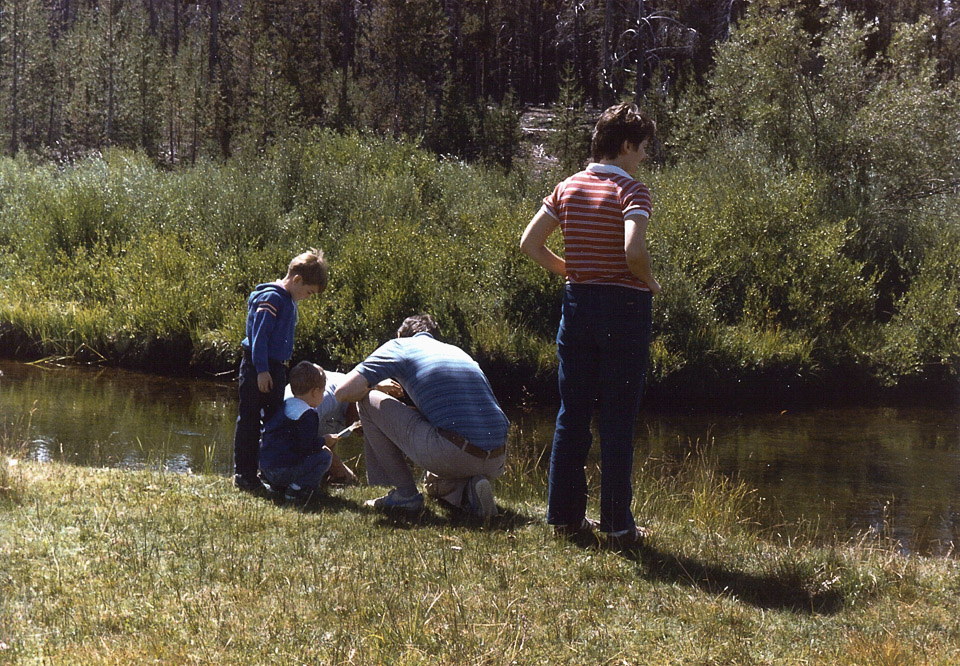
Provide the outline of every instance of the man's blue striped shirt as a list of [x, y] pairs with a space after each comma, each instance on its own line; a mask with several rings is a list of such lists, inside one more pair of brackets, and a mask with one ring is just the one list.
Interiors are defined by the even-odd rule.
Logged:
[[505, 444], [509, 422], [499, 405], [488, 381], [476, 362], [458, 347], [435, 340], [429, 333], [419, 333], [412, 337], [393, 339], [384, 344], [355, 368], [371, 386], [387, 378], [395, 379], [428, 421], [436, 427], [456, 432], [477, 447], [487, 450], [494, 449]]

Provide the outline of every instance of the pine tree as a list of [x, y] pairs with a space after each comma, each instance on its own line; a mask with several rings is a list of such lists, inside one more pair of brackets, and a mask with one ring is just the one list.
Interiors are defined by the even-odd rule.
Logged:
[[589, 150], [590, 135], [584, 123], [585, 109], [584, 95], [571, 68], [567, 67], [563, 70], [559, 99], [553, 107], [553, 133], [548, 144], [549, 152], [558, 159], [561, 173], [572, 173], [580, 170], [583, 166]]

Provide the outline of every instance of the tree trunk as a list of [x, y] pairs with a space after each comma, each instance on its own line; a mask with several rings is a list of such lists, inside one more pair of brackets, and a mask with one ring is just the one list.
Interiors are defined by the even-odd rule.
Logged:
[[114, 98], [115, 94], [114, 73], [114, 11], [113, 0], [108, 3], [108, 26], [107, 45], [108, 51], [107, 55], [108, 61], [108, 98], [105, 134], [107, 144], [110, 145], [112, 141], [114, 118]]
[[488, 2], [484, 1], [482, 14], [484, 42], [484, 47], [481, 54], [480, 76], [479, 89], [480, 99], [485, 99], [486, 91], [486, 82], [489, 63], [488, 60], [490, 47], [491, 43]]
[[151, 36], [155, 36], [157, 32], [158, 20], [155, 4], [155, 0], [148, 0], [148, 15], [149, 19], [148, 26], [148, 31]]
[[394, 65], [393, 98], [393, 135], [396, 140], [400, 135], [399, 119], [400, 115], [400, 103], [401, 69], [400, 57], [396, 57]]
[[645, 58], [646, 53], [644, 36], [644, 32], [648, 30], [648, 26], [645, 20], [646, 18], [645, 4], [644, 0], [638, 0], [637, 41], [637, 66], [635, 87], [634, 102], [639, 105], [644, 95], [644, 80]]
[[19, 149], [19, 89], [21, 40], [19, 15], [20, 3], [15, 1], [12, 14], [13, 21], [12, 30], [12, 58], [11, 62], [12, 68], [11, 91], [11, 129], [10, 146], [11, 154], [16, 155]]
[[605, 5], [605, 14], [604, 27], [602, 41], [602, 57], [603, 65], [600, 84], [601, 90], [601, 107], [605, 109], [612, 105], [613, 95], [612, 87], [610, 79], [612, 64], [611, 48], [610, 43], [612, 35], [613, 23], [613, 0], [606, 0]]
[[3, 61], [4, 29], [4, 19], [6, 15], [6, 4], [5, 0], [0, 0], [0, 72], [2, 72]]
[[321, 80], [323, 73], [323, 0], [317, 0], [316, 50], [315, 55], [317, 61], [315, 75], [317, 81]]
[[174, 57], [178, 56], [180, 36], [180, 4], [181, 0], [173, 0], [173, 22], [172, 53]]
[[212, 82], [217, 79], [216, 72], [216, 68], [219, 61], [219, 48], [218, 43], [219, 21], [220, 0], [210, 0], [210, 19], [209, 42], [208, 65], [208, 73], [209, 81]]
[[575, 2], [574, 9], [574, 64], [573, 68], [575, 79], [578, 81], [581, 88], [586, 89], [584, 78], [583, 65], [583, 61], [581, 53], [581, 22], [580, 11], [581, 5]]

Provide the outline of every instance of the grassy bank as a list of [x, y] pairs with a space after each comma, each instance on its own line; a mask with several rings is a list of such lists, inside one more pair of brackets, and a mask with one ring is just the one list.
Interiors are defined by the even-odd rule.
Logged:
[[960, 660], [960, 585], [956, 560], [904, 557], [880, 534], [837, 543], [802, 524], [763, 530], [755, 519], [762, 509], [749, 489], [719, 477], [694, 458], [669, 467], [648, 461], [638, 469], [636, 509], [653, 534], [636, 558], [555, 541], [543, 521], [543, 479], [517, 455], [497, 488], [501, 514], [488, 527], [469, 522], [432, 503], [419, 521], [389, 520], [368, 512], [361, 504], [379, 490], [365, 486], [333, 491], [309, 507], [282, 505], [235, 491], [226, 477], [74, 467], [61, 464], [11, 463], [17, 433], [6, 433], [0, 476], [0, 664], [176, 663], [181, 664], [702, 664], [947, 665]]
[[[64, 166], [31, 163], [26, 157], [0, 160], [0, 347], [5, 355], [27, 358], [53, 357], [176, 373], [223, 373], [235, 367], [243, 331], [246, 296], [256, 283], [280, 278], [291, 256], [309, 246], [322, 246], [331, 262], [331, 284], [322, 298], [303, 306], [294, 356], [341, 368], [353, 365], [389, 336], [407, 313], [426, 310], [437, 316], [447, 338], [473, 353], [492, 377], [502, 399], [551, 401], [556, 366], [554, 343], [562, 285], [518, 251], [518, 236], [559, 174], [534, 175], [522, 166], [511, 173], [436, 158], [410, 143], [315, 130], [277, 142], [260, 154], [176, 171], [159, 170], [143, 155], [117, 150]], [[867, 224], [834, 205], [830, 178], [781, 164], [742, 137], [687, 163], [651, 169], [641, 175], [654, 191], [656, 214], [650, 233], [651, 252], [664, 289], [656, 302], [650, 377], [654, 395], [676, 406], [722, 401], [723, 405], [787, 407], [811, 395], [824, 401], [844, 392], [863, 396], [883, 387], [925, 385], [956, 390], [960, 373], [960, 227], [948, 193], [915, 214], [908, 268], [889, 278], [890, 251], [867, 252], [859, 243]], [[869, 229], [891, 246], [902, 229]]]

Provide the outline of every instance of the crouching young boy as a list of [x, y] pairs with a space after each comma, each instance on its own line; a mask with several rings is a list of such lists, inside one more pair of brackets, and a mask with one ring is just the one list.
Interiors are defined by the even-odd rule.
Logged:
[[334, 461], [335, 455], [325, 444], [325, 439], [319, 432], [319, 416], [315, 409], [323, 400], [326, 380], [323, 370], [310, 362], [302, 361], [289, 371], [289, 383], [294, 396], [284, 401], [283, 406], [265, 425], [259, 452], [260, 476], [274, 490], [284, 492], [284, 496], [289, 500], [305, 499], [318, 489]]

